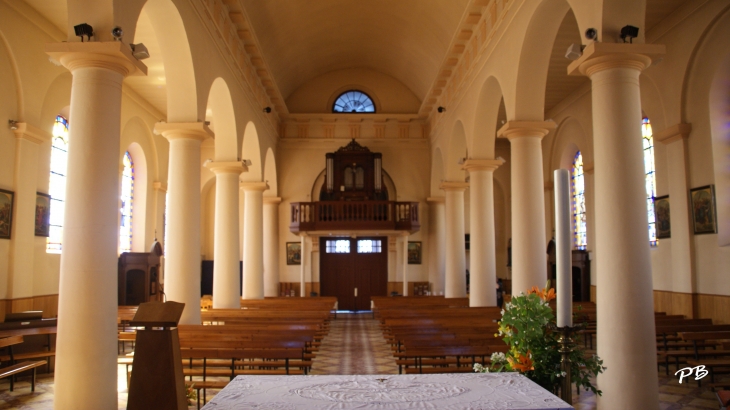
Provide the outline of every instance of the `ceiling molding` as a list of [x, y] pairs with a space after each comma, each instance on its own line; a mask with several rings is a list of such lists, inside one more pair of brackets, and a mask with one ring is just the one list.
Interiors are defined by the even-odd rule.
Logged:
[[465, 12], [461, 22], [455, 33], [448, 50], [450, 50], [444, 58], [438, 75], [431, 86], [419, 110], [419, 117], [428, 119], [432, 130], [436, 128], [441, 117], [433, 114], [438, 106], [448, 106], [462, 90], [467, 78], [478, 60], [483, 60], [484, 51], [504, 21], [507, 14], [515, 0], [472, 0]]

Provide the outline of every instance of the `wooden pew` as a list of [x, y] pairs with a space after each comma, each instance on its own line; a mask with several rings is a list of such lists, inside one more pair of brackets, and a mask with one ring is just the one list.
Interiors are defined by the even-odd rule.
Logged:
[[[674, 350], [658, 351], [658, 365], [662, 366], [662, 358], [667, 375], [669, 372], [669, 363], [671, 358], [673, 358], [678, 369], [681, 361], [685, 361], [693, 358], [718, 356], [717, 350], [707, 349], [698, 350], [696, 355], [694, 349], [681, 349], [679, 350]], [[683, 332], [687, 333], [692, 332], [703, 332], [730, 331], [730, 325], [686, 325], [682, 324], [678, 325], [657, 325], [656, 332], [658, 337], [666, 337], [678, 335]]]
[[[8, 367], [2, 368], [0, 370], [0, 378], [10, 377], [10, 391], [14, 391], [14, 377], [15, 375], [28, 370], [32, 370], [31, 392], [35, 392], [36, 372], [36, 368], [46, 364], [47, 363], [44, 359], [43, 361], [25, 361], [20, 363], [16, 363]], [[10, 360], [14, 361], [12, 350], [12, 346], [23, 343], [23, 336], [19, 335], [1, 338], [0, 341], [0, 348], [8, 347], [10, 350]]]
[[[693, 367], [704, 365], [709, 372], [710, 378], [710, 384], [712, 388], [721, 387], [725, 387], [730, 388], [730, 383], [716, 384], [714, 376], [719, 368], [730, 368], [730, 350], [725, 349], [707, 350], [702, 349], [703, 342], [706, 343], [710, 341], [720, 342], [730, 340], [730, 331], [702, 331], [700, 332], [684, 332], [678, 333], [682, 340], [687, 341], [693, 344], [694, 358], [688, 359], [687, 364]], [[701, 353], [715, 353], [720, 357], [713, 359], [704, 359], [700, 360]], [[701, 380], [697, 380], [699, 388], [701, 385]]]

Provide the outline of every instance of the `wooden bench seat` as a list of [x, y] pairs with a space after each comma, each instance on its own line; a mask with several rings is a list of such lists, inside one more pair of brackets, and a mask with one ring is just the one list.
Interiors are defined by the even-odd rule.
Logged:
[[[48, 364], [45, 360], [41, 361], [28, 361], [17, 363], [7, 367], [0, 368], [0, 378], [10, 377], [10, 391], [14, 391], [14, 377], [18, 374], [32, 369], [31, 393], [35, 391], [35, 385], [37, 369], [39, 367]], [[0, 348], [7, 347], [23, 343], [23, 335], [18, 335], [16, 336], [12, 336], [0, 339]]]

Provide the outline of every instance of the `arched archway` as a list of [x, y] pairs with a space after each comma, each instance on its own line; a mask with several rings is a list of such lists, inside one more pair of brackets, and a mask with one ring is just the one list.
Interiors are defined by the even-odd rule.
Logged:
[[[7, 77], [11, 76], [7, 74], [12, 74], [13, 81], [9, 81], [10, 85], [10, 89], [7, 91], [14, 91], [16, 98], [16, 120], [20, 122], [25, 122], [23, 95], [23, 88], [20, 75], [15, 57], [10, 45], [2, 31], [0, 31], [0, 55], [6, 54], [6, 56], [4, 63], [0, 63], [0, 73], [6, 73]], [[6, 67], [1, 66], [7, 64]]]
[[503, 100], [501, 87], [498, 80], [491, 75], [482, 85], [477, 102], [474, 125], [474, 134], [471, 140], [470, 149], [471, 156], [475, 158], [485, 158], [490, 159], [494, 157], [496, 135], [498, 116], [499, 110]]
[[229, 88], [226, 83], [222, 78], [218, 77], [213, 82], [210, 88], [206, 110], [206, 120], [210, 122], [210, 127], [215, 136], [215, 161], [238, 161], [237, 152], [237, 136], [235, 114]]
[[270, 147], [267, 151], [264, 164], [264, 181], [268, 183], [269, 188], [264, 194], [264, 196], [269, 196], [274, 197], [278, 196], [277, 168], [274, 153]]
[[[695, 187], [714, 182], [717, 208], [717, 245], [723, 247], [730, 246], [730, 132], [727, 125], [730, 121], [730, 55], [723, 41], [730, 33], [730, 7], [726, 7], [703, 34], [694, 52], [694, 58], [685, 76], [684, 92], [682, 98], [682, 119], [692, 123], [692, 131], [688, 143], [689, 159], [692, 164], [691, 186]], [[695, 152], [705, 149], [710, 146], [712, 154], [712, 170], [709, 162], [699, 158]], [[713, 278], [709, 282], [722, 286]], [[714, 286], [707, 285], [708, 290]]]
[[448, 148], [447, 155], [446, 153], [444, 168], [446, 180], [463, 182], [465, 179], [465, 172], [461, 168], [461, 164], [468, 155], [466, 141], [466, 135], [461, 120], [457, 120], [454, 125]]
[[508, 117], [512, 119], [542, 121], [544, 117], [546, 88], [550, 60], [556, 36], [566, 14], [571, 8], [565, 0], [543, 0], [533, 13], [521, 47], [516, 80], [516, 88], [514, 117]]
[[[131, 33], [135, 43], [142, 42], [159, 50], [160, 57], [151, 52], [151, 57], [144, 62], [148, 67], [148, 77], [158, 77], [158, 81], [166, 86], [166, 100], [167, 122], [198, 122], [198, 102], [193, 60], [186, 29], [180, 14], [172, 0], [147, 0], [138, 15], [134, 31]], [[130, 77], [125, 81], [132, 82], [138, 80]]]
[[439, 186], [444, 179], [444, 173], [443, 156], [440, 148], [437, 147], [432, 155], [431, 180], [431, 196], [442, 196], [443, 194], [440, 190]]
[[258, 133], [255, 124], [250, 120], [246, 125], [243, 136], [241, 159], [251, 161], [251, 165], [248, 166], [248, 172], [242, 174], [241, 180], [247, 182], [258, 182], [262, 181], [263, 166], [262, 165], [262, 157]]

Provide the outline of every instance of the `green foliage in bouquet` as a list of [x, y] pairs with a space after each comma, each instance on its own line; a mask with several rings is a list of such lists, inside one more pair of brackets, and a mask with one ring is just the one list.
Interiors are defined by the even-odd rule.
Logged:
[[[502, 336], [505, 343], [510, 347], [507, 353], [493, 353], [490, 366], [474, 365], [476, 372], [518, 371], [549, 391], [557, 393], [564, 374], [561, 370], [561, 358], [558, 332], [553, 330], [555, 322], [555, 315], [548, 302], [556, 297], [554, 289], [549, 288], [549, 283], [543, 291], [534, 286], [526, 295], [522, 294], [512, 298], [511, 302], [506, 304], [502, 314], [502, 319], [499, 323], [499, 334], [494, 336]], [[603, 372], [603, 361], [597, 356], [585, 357], [583, 347], [571, 341], [571, 381], [576, 384], [599, 395], [602, 393], [590, 382], [591, 377]]]

